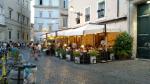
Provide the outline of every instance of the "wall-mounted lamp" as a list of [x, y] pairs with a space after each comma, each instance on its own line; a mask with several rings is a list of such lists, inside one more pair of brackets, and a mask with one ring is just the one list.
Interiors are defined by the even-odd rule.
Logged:
[[75, 11], [73, 6], [70, 6], [69, 11], [74, 13], [78, 15], [78, 16], [82, 16], [83, 14], [81, 12], [77, 12]]
[[150, 1], [147, 1], [147, 4], [150, 4]]
[[73, 12], [74, 10], [73, 6], [70, 6], [69, 11]]

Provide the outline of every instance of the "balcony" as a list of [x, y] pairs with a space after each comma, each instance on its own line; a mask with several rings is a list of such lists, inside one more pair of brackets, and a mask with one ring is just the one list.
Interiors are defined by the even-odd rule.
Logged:
[[6, 26], [5, 23], [5, 18], [4, 14], [0, 14], [0, 26]]

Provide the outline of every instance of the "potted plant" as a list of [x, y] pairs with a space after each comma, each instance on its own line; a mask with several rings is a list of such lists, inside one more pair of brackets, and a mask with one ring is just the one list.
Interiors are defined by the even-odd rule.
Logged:
[[133, 40], [133, 39], [128, 33], [124, 32], [122, 33], [118, 36], [116, 40], [113, 48], [115, 52], [116, 57], [115, 58], [123, 60], [126, 59], [131, 59], [132, 50]]
[[55, 50], [55, 56], [58, 57], [59, 55], [59, 50], [61, 49], [57, 48]]
[[75, 59], [75, 63], [80, 63], [80, 51], [76, 50], [74, 52], [73, 50], [73, 55]]
[[87, 53], [90, 55], [90, 63], [94, 64], [95, 62], [96, 64], [96, 58], [99, 54], [100, 53], [96, 50], [91, 50]]
[[66, 59], [67, 61], [71, 61], [71, 51], [70, 47], [66, 49]]
[[65, 59], [65, 55], [66, 53], [64, 49], [62, 48], [60, 48], [60, 52], [59, 55], [61, 59]]
[[114, 56], [114, 50], [111, 48], [108, 49], [109, 57], [109, 61], [111, 61], [115, 60], [115, 56], [114, 58], [115, 54]]

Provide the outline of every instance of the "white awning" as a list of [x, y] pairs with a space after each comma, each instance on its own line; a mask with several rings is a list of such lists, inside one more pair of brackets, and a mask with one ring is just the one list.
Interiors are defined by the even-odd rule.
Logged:
[[56, 36], [56, 33], [54, 32], [49, 34], [47, 35], [49, 36]]
[[58, 31], [57, 34], [59, 36], [65, 36], [65, 30], [63, 31]]
[[92, 34], [104, 32], [104, 25], [98, 25], [88, 24], [87, 26], [86, 24], [86, 29], [84, 30], [84, 34]]
[[74, 29], [70, 29], [61, 31], [58, 31], [58, 36], [72, 36], [83, 35], [84, 31], [86, 28], [86, 26], [85, 26], [78, 28]]
[[[87, 34], [93, 34], [100, 33], [104, 32], [104, 25], [98, 25], [92, 24], [88, 24], [86, 25], [75, 29], [71, 29], [59, 31], [57, 33], [58, 36], [75, 36]], [[110, 28], [109, 26], [109, 29], [106, 25], [106, 31], [109, 32], [121, 32], [121, 29], [117, 28]]]
[[86, 30], [86, 26], [82, 26], [84, 27], [80, 27], [76, 29], [73, 29], [73, 30], [70, 36], [81, 35], [85, 34], [84, 33], [85, 28]]
[[65, 32], [65, 36], [71, 36], [74, 29], [67, 29], [69, 30], [64, 30]]

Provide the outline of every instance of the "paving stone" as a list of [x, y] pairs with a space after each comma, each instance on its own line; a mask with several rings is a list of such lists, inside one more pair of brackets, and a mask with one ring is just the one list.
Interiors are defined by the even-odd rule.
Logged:
[[[118, 61], [106, 63], [90, 64], [86, 65], [80, 64], [76, 64], [72, 62], [68, 62], [64, 60], [54, 57], [48, 56], [44, 56], [44, 53], [41, 57], [40, 56], [38, 61], [36, 61], [32, 58], [34, 57], [30, 57], [29, 61], [34, 63], [37, 64], [38, 69], [37, 72], [36, 77], [37, 75], [37, 84], [150, 84], [150, 61], [132, 60], [122, 61]], [[28, 50], [22, 50], [23, 55], [28, 56], [29, 54]], [[27, 56], [26, 58], [28, 58]]]

